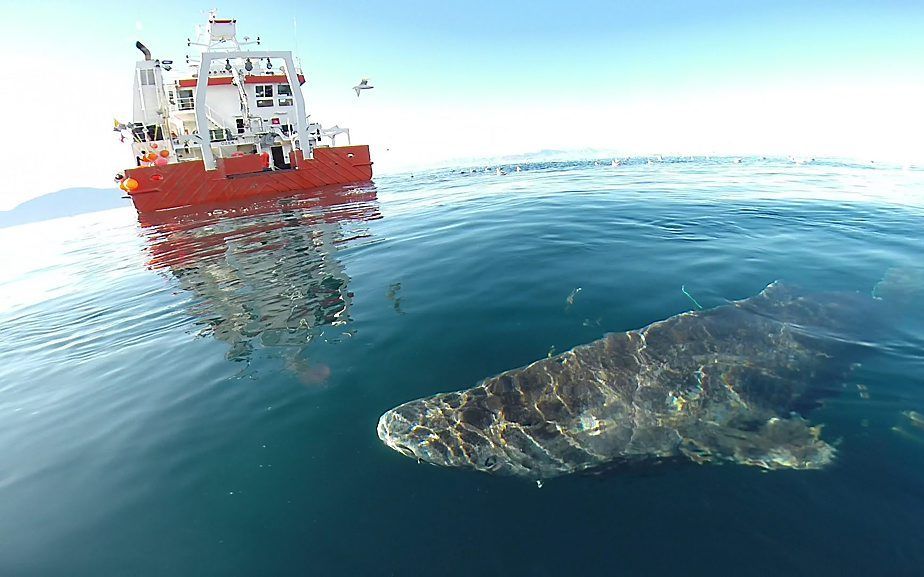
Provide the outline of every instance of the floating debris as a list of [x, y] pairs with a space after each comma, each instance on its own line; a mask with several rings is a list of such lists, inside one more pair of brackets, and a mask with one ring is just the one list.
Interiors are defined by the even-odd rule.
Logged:
[[907, 411], [903, 411], [902, 415], [914, 426], [921, 429], [924, 429], [924, 414], [922, 414], [912, 410]]
[[565, 311], [569, 310], [573, 306], [575, 298], [582, 290], [581, 286], [573, 289], [566, 299], [566, 304]]
[[401, 301], [400, 292], [402, 287], [400, 282], [390, 285], [386, 297], [393, 302], [393, 307], [395, 311], [399, 314], [406, 314], [401, 308]]
[[541, 489], [543, 487], [543, 483], [542, 480], [538, 480], [537, 478], [536, 482], [537, 488]]
[[550, 357], [554, 356], [556, 348], [554, 345], [552, 345], [547, 352], [547, 358], [552, 358]]
[[920, 434], [908, 431], [903, 428], [899, 426], [892, 426], [891, 430], [902, 437], [906, 439], [917, 443], [924, 444], [924, 438]]
[[867, 386], [862, 384], [855, 384], [858, 391], [858, 397], [867, 401], [870, 397]]

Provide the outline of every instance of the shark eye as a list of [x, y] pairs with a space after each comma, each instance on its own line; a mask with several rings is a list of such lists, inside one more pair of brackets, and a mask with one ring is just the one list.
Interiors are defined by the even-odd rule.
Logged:
[[486, 458], [484, 462], [484, 466], [490, 468], [494, 467], [495, 466], [497, 462], [497, 458], [495, 456], [491, 455]]

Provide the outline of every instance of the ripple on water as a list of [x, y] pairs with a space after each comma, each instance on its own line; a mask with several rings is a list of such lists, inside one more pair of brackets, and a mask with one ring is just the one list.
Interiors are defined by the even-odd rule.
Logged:
[[[683, 289], [706, 307], [749, 296], [780, 277], [816, 291], [868, 291], [892, 269], [914, 269], [924, 245], [924, 173], [831, 162], [796, 164], [781, 159], [636, 159], [615, 166], [585, 162], [506, 164], [504, 177], [483, 166], [379, 177], [374, 185], [332, 188], [322, 194], [146, 216], [119, 210], [0, 230], [0, 491], [0, 574], [419, 574], [423, 566], [443, 573], [522, 572], [557, 574], [611, 572], [615, 562], [628, 573], [676, 573], [678, 559], [663, 555], [663, 543], [699, 554], [682, 556], [684, 572], [767, 573], [769, 567], [813, 574], [914, 573], [924, 562], [917, 537], [924, 533], [920, 471], [924, 469], [924, 445], [894, 431], [919, 432], [907, 414], [924, 412], [922, 326], [913, 297], [886, 333], [859, 336], [871, 355], [814, 415], [830, 438], [842, 438], [837, 466], [813, 475], [764, 475], [732, 468], [682, 468], [648, 476], [562, 480], [542, 488], [421, 467], [393, 458], [375, 437], [375, 421], [384, 410], [417, 396], [469, 387], [481, 379], [613, 332], [637, 328], [693, 307]], [[472, 556], [470, 542], [500, 518], [487, 551]], [[914, 274], [893, 274], [905, 291], [918, 289]]]

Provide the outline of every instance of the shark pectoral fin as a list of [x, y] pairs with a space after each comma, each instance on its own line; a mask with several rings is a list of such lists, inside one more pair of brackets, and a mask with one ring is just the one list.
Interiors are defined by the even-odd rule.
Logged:
[[695, 462], [702, 463], [718, 460], [728, 460], [741, 464], [757, 466], [767, 469], [820, 469], [833, 461], [836, 451], [834, 447], [819, 438], [821, 426], [813, 426], [796, 414], [786, 418], [773, 417], [754, 428], [739, 428], [729, 425], [708, 425], [691, 435], [685, 435], [680, 449], [683, 454]]
[[896, 302], [901, 305], [910, 305], [920, 301], [924, 294], [924, 267], [916, 265], [910, 266], [892, 267], [887, 270], [883, 277], [872, 289], [871, 296], [876, 299]]

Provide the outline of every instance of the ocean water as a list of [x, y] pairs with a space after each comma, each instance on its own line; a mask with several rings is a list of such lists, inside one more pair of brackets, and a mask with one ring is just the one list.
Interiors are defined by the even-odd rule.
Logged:
[[[663, 162], [527, 164], [502, 176], [480, 167], [376, 178], [374, 184], [327, 189], [321, 194], [141, 217], [128, 208], [0, 230], [0, 576], [316, 575], [921, 575], [924, 570], [924, 431], [909, 411], [924, 411], [924, 170], [818, 161], [802, 165], [776, 159], [667, 159]], [[816, 292], [871, 292], [884, 277], [906, 311], [883, 331], [857, 327], [850, 337], [867, 352], [860, 366], [809, 417], [838, 448], [837, 461], [824, 471], [768, 471], [737, 465], [673, 465], [550, 479], [540, 488], [528, 481], [418, 464], [383, 446], [374, 431], [379, 414], [400, 403], [437, 392], [467, 388], [487, 377], [617, 331], [634, 329], [695, 307], [682, 288], [706, 308], [753, 295], [778, 278]]]

